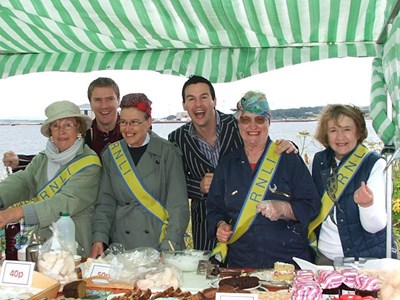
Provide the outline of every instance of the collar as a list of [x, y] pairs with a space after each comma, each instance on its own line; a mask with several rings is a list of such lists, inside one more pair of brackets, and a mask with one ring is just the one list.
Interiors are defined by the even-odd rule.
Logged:
[[151, 134], [147, 133], [144, 141], [142, 145], [138, 147], [131, 147], [127, 142], [128, 147], [131, 148], [139, 148], [144, 146], [148, 144], [150, 140], [150, 135]]
[[[198, 139], [200, 138], [196, 131], [196, 129], [192, 122], [190, 122], [188, 131], [189, 135], [193, 138], [197, 138]], [[217, 136], [219, 136], [220, 130], [220, 126], [221, 120], [220, 122], [220, 117], [219, 113], [215, 110], [216, 120], [216, 128]]]

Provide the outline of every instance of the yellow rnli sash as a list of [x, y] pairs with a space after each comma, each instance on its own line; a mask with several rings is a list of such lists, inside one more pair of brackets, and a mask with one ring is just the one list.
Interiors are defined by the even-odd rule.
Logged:
[[[349, 183], [364, 160], [369, 155], [370, 151], [365, 145], [359, 144], [355, 150], [342, 165], [338, 171], [338, 188], [335, 194], [338, 200]], [[308, 231], [308, 236], [309, 244], [315, 251], [317, 248], [317, 238], [315, 233], [315, 229], [324, 221], [330, 212], [334, 205], [334, 202], [331, 200], [326, 191], [321, 198], [322, 207], [320, 211], [318, 216], [309, 224]]]
[[110, 150], [113, 159], [117, 166], [119, 171], [128, 187], [132, 193], [142, 206], [160, 220], [163, 224], [161, 230], [159, 241], [161, 243], [165, 237], [168, 224], [169, 215], [167, 211], [160, 201], [159, 201], [147, 192], [136, 173], [136, 169], [129, 162], [121, 146], [120, 142], [116, 142], [109, 145], [108, 148]]
[[256, 211], [257, 205], [263, 201], [268, 190], [268, 187], [274, 175], [277, 164], [278, 165], [281, 155], [275, 152], [276, 146], [275, 142], [271, 142], [263, 158], [262, 164], [260, 166], [254, 179], [243, 204], [237, 221], [234, 227], [233, 232], [229, 240], [225, 243], [219, 242], [213, 251], [213, 255], [219, 254], [223, 262], [225, 261], [228, 250], [228, 244], [232, 244], [236, 241], [249, 229], [257, 215]]
[[73, 161], [69, 164], [58, 174], [51, 180], [42, 188], [38, 191], [36, 195], [33, 199], [19, 202], [13, 207], [34, 203], [40, 201], [49, 199], [55, 195], [68, 181], [73, 175], [88, 167], [92, 165], [97, 165], [101, 167], [101, 162], [97, 155], [89, 155]]

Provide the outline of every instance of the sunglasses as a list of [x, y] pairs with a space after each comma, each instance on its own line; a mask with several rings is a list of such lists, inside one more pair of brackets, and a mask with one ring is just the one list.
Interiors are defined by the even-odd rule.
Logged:
[[[253, 119], [249, 117], [240, 117], [239, 119], [239, 123], [243, 125], [250, 125], [253, 121]], [[257, 116], [254, 118], [254, 122], [258, 125], [262, 125], [266, 123], [267, 120], [268, 119], [262, 116]]]

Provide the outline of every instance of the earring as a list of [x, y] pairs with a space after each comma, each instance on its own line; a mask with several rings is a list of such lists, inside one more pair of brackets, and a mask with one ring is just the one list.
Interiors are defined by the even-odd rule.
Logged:
[[82, 139], [82, 134], [80, 132], [77, 136], [78, 139]]
[[50, 140], [53, 144], [54, 142], [54, 140], [52, 136], [50, 136]]

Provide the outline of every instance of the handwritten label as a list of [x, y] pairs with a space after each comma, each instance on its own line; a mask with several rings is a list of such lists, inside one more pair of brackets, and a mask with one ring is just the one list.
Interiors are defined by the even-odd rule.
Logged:
[[258, 300], [258, 294], [254, 294], [236, 293], [219, 293], [217, 292], [215, 296], [215, 300], [254, 300]]
[[110, 278], [110, 265], [107, 264], [93, 263], [89, 271], [90, 277], [93, 276], [98, 276]]
[[15, 261], [5, 260], [3, 263], [0, 274], [0, 284], [3, 285], [25, 287], [31, 286], [35, 264], [34, 262], [20, 261]]

